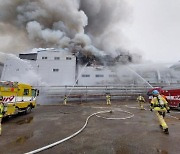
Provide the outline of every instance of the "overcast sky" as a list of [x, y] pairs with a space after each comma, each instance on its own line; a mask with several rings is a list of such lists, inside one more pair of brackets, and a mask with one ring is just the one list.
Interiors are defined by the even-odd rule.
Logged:
[[131, 46], [138, 49], [142, 51], [143, 57], [147, 60], [151, 60], [155, 62], [176, 62], [180, 60], [180, 0], [128, 0], [131, 4], [132, 9], [133, 13], [132, 14], [131, 23], [123, 29], [125, 34], [130, 41]]

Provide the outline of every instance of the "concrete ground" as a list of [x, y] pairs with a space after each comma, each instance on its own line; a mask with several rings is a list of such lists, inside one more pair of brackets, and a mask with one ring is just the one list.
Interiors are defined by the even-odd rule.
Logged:
[[[95, 102], [91, 103], [73, 103], [65, 105], [41, 106], [37, 106], [30, 114], [17, 116], [11, 118], [3, 121], [2, 127], [3, 129], [0, 138], [0, 154], [19, 154], [26, 153], [65, 138], [71, 135], [83, 127], [88, 116], [95, 112], [109, 110], [117, 110], [110, 113], [98, 114], [104, 117], [121, 118], [130, 116], [134, 114], [133, 118], [122, 120], [108, 120], [94, 116], [90, 118], [87, 127], [78, 135], [52, 148], [51, 148], [39, 153], [46, 154], [89, 154], [176, 154], [180, 152], [180, 148], [179, 144], [180, 138], [180, 112], [176, 111], [171, 111], [170, 116], [166, 115], [166, 121], [169, 127], [170, 134], [168, 135], [164, 134], [159, 127], [157, 119], [154, 113], [147, 110], [141, 110], [137, 108], [138, 104], [135, 102], [112, 102], [112, 106], [108, 106], [103, 102]], [[120, 109], [131, 112], [131, 114], [121, 111], [116, 111]], [[148, 103], [144, 106], [148, 109]]]

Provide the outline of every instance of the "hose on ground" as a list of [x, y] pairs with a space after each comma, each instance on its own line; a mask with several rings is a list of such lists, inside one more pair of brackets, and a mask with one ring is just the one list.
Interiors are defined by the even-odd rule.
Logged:
[[[180, 118], [178, 118], [169, 114], [165, 114], [168, 116], [177, 120], [180, 120]], [[135, 107], [131, 106], [131, 107], [127, 105], [124, 105], [128, 108], [137, 108], [139, 107]], [[146, 107], [145, 110], [147, 110]]]
[[[62, 143], [63, 142], [64, 142], [74, 137], [83, 131], [87, 125], [90, 118], [98, 114], [106, 113], [110, 112], [111, 114], [112, 110], [107, 110], [105, 111], [101, 111], [94, 113], [87, 117], [86, 121], [82, 128], [73, 134], [63, 139], [48, 145], [38, 149], [25, 153], [26, 154], [33, 154], [46, 150], [55, 146]], [[132, 115], [126, 118], [120, 118], [122, 119], [126, 119], [130, 118], [134, 116], [132, 113], [125, 111], [124, 112], [131, 114], [132, 114]], [[124, 110], [120, 110], [118, 111], [122, 111]], [[113, 119], [115, 119], [114, 117]]]
[[[101, 116], [96, 114], [95, 116], [101, 118], [108, 120], [123, 120], [132, 118], [132, 117], [135, 115], [130, 112], [123, 110], [111, 110], [112, 112], [116, 111], [120, 111], [131, 115], [123, 118], [112, 118]], [[110, 113], [111, 113], [111, 112], [110, 111]]]

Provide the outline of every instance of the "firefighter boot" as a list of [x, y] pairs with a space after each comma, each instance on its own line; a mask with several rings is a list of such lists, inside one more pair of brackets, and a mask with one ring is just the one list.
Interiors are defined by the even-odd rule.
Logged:
[[111, 103], [110, 99], [107, 99], [107, 105], [111, 105]]
[[108, 104], [109, 105], [111, 105], [111, 101], [109, 99]]
[[166, 134], [169, 134], [168, 128], [167, 128], [162, 131]]
[[145, 109], [142, 102], [138, 103], [140, 104], [140, 110], [145, 110]]

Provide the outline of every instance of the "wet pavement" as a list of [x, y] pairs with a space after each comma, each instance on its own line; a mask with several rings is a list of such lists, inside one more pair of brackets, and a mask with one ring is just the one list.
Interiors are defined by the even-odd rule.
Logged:
[[[180, 138], [180, 111], [173, 111], [168, 115], [166, 117], [166, 121], [169, 127], [170, 134], [168, 135], [164, 134], [159, 127], [159, 124], [154, 113], [148, 110], [148, 103], [145, 106], [147, 110], [139, 110], [136, 102], [112, 102], [112, 106], [108, 106], [103, 102], [95, 102], [91, 103], [72, 103], [67, 105], [37, 106], [30, 114], [26, 115], [15, 116], [3, 121], [2, 127], [3, 129], [0, 138], [0, 142], [1, 154], [22, 154], [34, 150], [63, 139], [73, 134], [83, 127], [88, 116], [98, 111], [113, 110], [113, 113], [104, 113], [99, 115], [106, 118], [125, 118], [131, 115], [135, 115], [131, 118], [125, 119], [108, 120], [100, 117], [94, 116], [90, 118], [86, 128], [78, 135], [54, 147], [41, 152], [43, 154], [51, 154], [49, 153], [58, 154], [131, 154], [175, 154], [180, 153], [180, 148], [179, 144]], [[129, 113], [123, 111], [125, 111], [131, 112]]]

